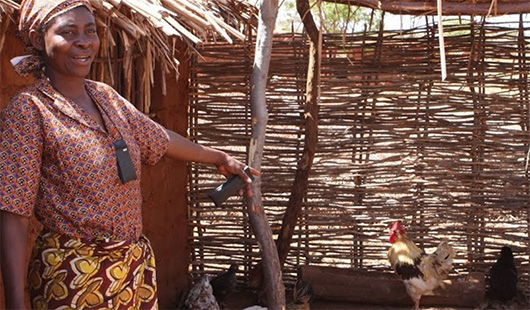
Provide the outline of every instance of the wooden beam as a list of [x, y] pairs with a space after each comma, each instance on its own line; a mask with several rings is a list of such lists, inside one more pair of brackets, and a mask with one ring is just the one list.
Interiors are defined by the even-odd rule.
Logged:
[[[301, 279], [312, 284], [315, 298], [326, 300], [396, 306], [413, 306], [412, 301], [408, 295], [402, 281], [393, 273], [371, 271], [330, 267], [308, 266], [301, 266]], [[452, 276], [443, 282], [443, 287], [439, 287], [431, 293], [422, 297], [420, 302], [420, 306], [442, 306], [475, 307], [482, 302], [485, 292], [485, 278], [483, 273], [470, 273], [465, 276]]]
[[[512, 3], [497, 2], [497, 5], [490, 10], [491, 3], [480, 3], [474, 4], [443, 1], [442, 6], [442, 15], [487, 15], [489, 14], [493, 16], [511, 14], [530, 13], [530, 1], [526, 2]], [[436, 6], [436, 1], [410, 2], [404, 2], [392, 0], [331, 0], [330, 2], [352, 5], [356, 5], [368, 7], [396, 14], [425, 15], [434, 15], [437, 13]]]

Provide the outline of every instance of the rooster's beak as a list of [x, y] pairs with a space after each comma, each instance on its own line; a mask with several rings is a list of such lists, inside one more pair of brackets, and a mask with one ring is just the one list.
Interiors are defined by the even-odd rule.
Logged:
[[394, 243], [397, 237], [397, 233], [395, 231], [391, 231], [390, 238], [389, 236], [389, 241], [392, 245]]

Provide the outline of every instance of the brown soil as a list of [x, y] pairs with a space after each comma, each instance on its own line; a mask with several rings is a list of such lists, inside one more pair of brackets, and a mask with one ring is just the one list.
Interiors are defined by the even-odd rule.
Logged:
[[[324, 300], [314, 300], [311, 304], [310, 310], [364, 310], [362, 309], [371, 310], [411, 310], [413, 307], [397, 307], [378, 305], [359, 304], [344, 302], [340, 302]], [[255, 294], [249, 291], [239, 291], [239, 292], [232, 294], [227, 300], [225, 309], [236, 310], [240, 310], [258, 304], [257, 298]], [[446, 307], [422, 307], [422, 310], [471, 310], [470, 308]]]

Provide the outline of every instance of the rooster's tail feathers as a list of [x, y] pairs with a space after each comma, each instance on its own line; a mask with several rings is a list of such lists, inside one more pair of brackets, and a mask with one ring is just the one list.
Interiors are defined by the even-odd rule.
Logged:
[[436, 265], [439, 273], [445, 277], [449, 274], [452, 269], [453, 265], [452, 266], [455, 253], [453, 248], [449, 244], [447, 241], [442, 241], [438, 246], [436, 250], [433, 254], [434, 254]]
[[452, 263], [453, 258], [455, 253], [453, 248], [451, 247], [447, 241], [442, 241], [438, 246], [435, 252], [437, 260], [439, 263], [448, 262]]

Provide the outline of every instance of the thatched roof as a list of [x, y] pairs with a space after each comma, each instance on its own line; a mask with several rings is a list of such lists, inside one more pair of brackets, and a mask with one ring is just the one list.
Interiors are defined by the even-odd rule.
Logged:
[[18, 9], [19, 5], [15, 2], [11, 0], [0, 0], [0, 23], [5, 15], [9, 15], [13, 13], [14, 11]]
[[[526, 0], [442, 0], [442, 15], [500, 15], [509, 14], [530, 13], [530, 1]], [[328, 2], [363, 6], [398, 14], [422, 15], [437, 14], [437, 0], [323, 0]]]
[[[101, 27], [115, 27], [122, 30], [123, 40], [131, 43], [142, 37], [152, 36], [153, 43], [163, 50], [167, 50], [167, 37], [178, 37], [190, 44], [200, 43], [206, 39], [207, 35], [215, 33], [231, 43], [233, 39], [242, 40], [246, 36], [235, 27], [239, 24], [251, 21], [256, 12], [255, 8], [242, 0], [90, 0], [95, 9], [95, 14]], [[20, 0], [0, 0], [0, 22], [5, 14], [15, 21], [14, 14], [19, 6]]]
[[[198, 44], [201, 40], [194, 31], [198, 32], [199, 36], [205, 33], [216, 32], [230, 42], [235, 38], [241, 39], [245, 36], [233, 27], [233, 22], [237, 23], [250, 20], [256, 9], [243, 0], [90, 0], [96, 11], [96, 16], [102, 18], [111, 18], [111, 22], [124, 29], [133, 39], [148, 34], [155, 28], [159, 29], [168, 36], [177, 36]], [[11, 16], [19, 7], [20, 0], [0, 0], [0, 22], [5, 15]], [[124, 13], [128, 11], [136, 13], [134, 18], [127, 17]]]
[[[229, 42], [245, 40], [245, 30], [255, 26], [257, 19], [257, 9], [245, 0], [90, 0], [95, 10], [96, 20], [99, 28], [101, 43], [99, 55], [101, 61], [93, 67], [94, 74], [93, 78], [114, 84], [117, 76], [122, 76], [126, 81], [124, 87], [118, 87], [132, 102], [132, 88], [139, 87], [143, 89], [144, 97], [137, 105], [147, 113], [149, 109], [150, 86], [155, 82], [154, 69], [157, 62], [164, 75], [157, 83], [162, 83], [165, 92], [164, 73], [177, 72], [179, 63], [176, 56], [176, 51], [184, 42], [188, 49], [193, 51], [196, 45], [215, 37]], [[20, 0], [0, 0], [0, 54], [5, 37], [8, 23], [15, 21]], [[140, 72], [133, 72], [134, 62], [141, 58], [143, 63]], [[110, 64], [116, 57], [121, 59], [120, 71]], [[134, 85], [132, 79], [140, 73], [142, 85]]]

